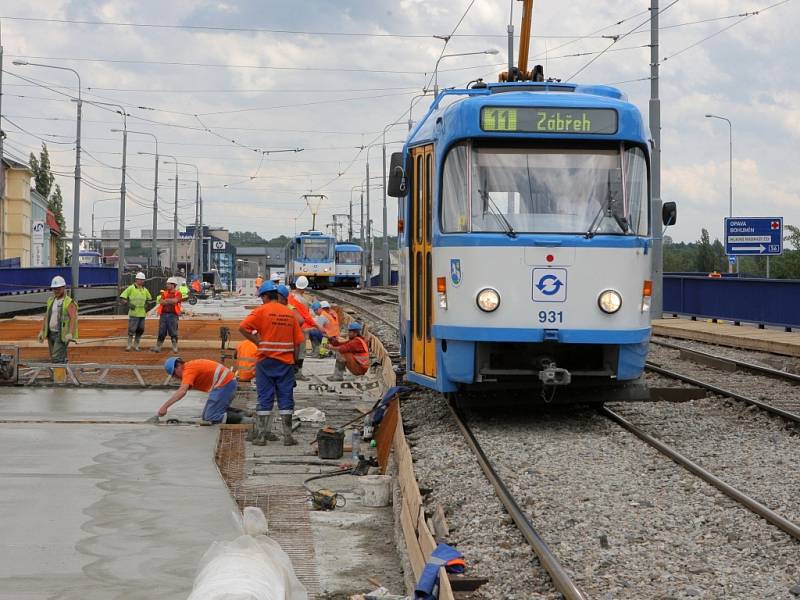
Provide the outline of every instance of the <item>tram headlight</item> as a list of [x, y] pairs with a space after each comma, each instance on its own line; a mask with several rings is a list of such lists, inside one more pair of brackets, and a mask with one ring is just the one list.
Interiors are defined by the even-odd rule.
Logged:
[[478, 307], [485, 312], [493, 312], [499, 307], [500, 301], [500, 297], [498, 292], [491, 288], [484, 288], [477, 295], [476, 300]]
[[623, 302], [620, 294], [613, 290], [606, 290], [601, 293], [598, 298], [598, 305], [602, 311], [608, 314], [613, 314], [619, 311]]

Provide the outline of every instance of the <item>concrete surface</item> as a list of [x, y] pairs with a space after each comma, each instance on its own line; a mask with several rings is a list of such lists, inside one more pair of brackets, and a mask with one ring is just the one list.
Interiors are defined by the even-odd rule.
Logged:
[[[187, 598], [199, 560], [213, 541], [233, 539], [240, 533], [233, 502], [212, 461], [217, 432], [215, 428], [128, 425], [36, 424], [4, 424], [0, 426], [0, 532], [0, 600], [82, 600]], [[6, 403], [0, 402], [0, 414]]]

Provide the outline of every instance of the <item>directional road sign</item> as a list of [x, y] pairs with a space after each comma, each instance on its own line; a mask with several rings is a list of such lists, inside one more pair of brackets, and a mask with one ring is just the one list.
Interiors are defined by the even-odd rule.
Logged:
[[727, 255], [781, 255], [783, 251], [783, 217], [725, 217], [725, 250]]

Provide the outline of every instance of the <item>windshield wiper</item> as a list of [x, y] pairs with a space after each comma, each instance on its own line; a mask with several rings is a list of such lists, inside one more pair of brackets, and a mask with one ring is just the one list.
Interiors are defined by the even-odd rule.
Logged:
[[612, 217], [620, 228], [623, 234], [627, 234], [631, 228], [625, 216], [620, 214], [617, 209], [617, 205], [621, 199], [621, 180], [618, 186], [613, 183], [609, 176], [608, 182], [606, 199], [595, 217], [592, 221], [585, 235], [586, 239], [591, 239], [597, 232], [602, 222], [604, 213], [608, 213], [604, 216]]
[[[511, 224], [496, 205], [487, 191], [479, 189], [478, 191], [487, 208], [489, 208], [491, 213], [502, 227], [504, 227], [506, 235], [511, 238], [516, 238], [517, 235]], [[486, 210], [484, 210], [485, 215]]]

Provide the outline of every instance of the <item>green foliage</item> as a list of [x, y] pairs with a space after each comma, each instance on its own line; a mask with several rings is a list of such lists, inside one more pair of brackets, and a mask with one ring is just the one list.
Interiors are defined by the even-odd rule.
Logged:
[[290, 241], [290, 238], [284, 235], [283, 235], [270, 239], [267, 243], [268, 246], [275, 247], [283, 247], [287, 246]]
[[[709, 233], [703, 228], [699, 241], [691, 243], [675, 243], [668, 236], [664, 236], [663, 258], [664, 272], [690, 272], [709, 273], [713, 271], [724, 272], [729, 268], [723, 245], [717, 238], [711, 243]], [[800, 228], [792, 225], [785, 225], [785, 246], [783, 256], [770, 257], [770, 277], [780, 279], [800, 279]], [[739, 257], [739, 272], [744, 275], [766, 277], [767, 258], [760, 256]]]
[[[66, 225], [63, 213], [63, 198], [60, 186], [54, 183], [55, 177], [51, 170], [49, 154], [46, 144], [42, 142], [42, 149], [38, 158], [32, 152], [29, 158], [30, 166], [33, 173], [36, 191], [47, 200], [48, 209], [52, 212], [60, 230], [61, 235], [65, 233]], [[69, 257], [65, 255], [64, 243], [56, 244], [57, 251], [56, 264], [61, 265], [68, 261]]]

